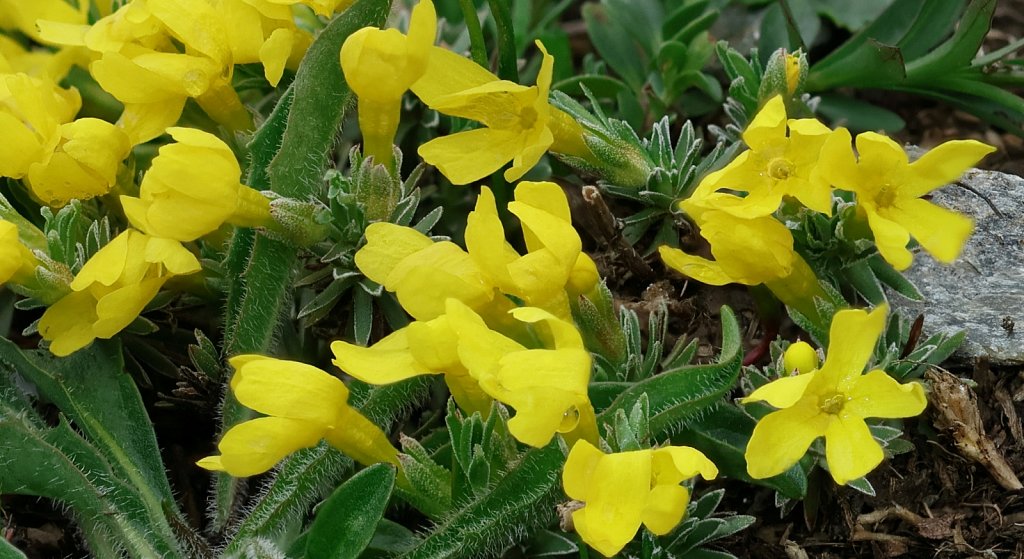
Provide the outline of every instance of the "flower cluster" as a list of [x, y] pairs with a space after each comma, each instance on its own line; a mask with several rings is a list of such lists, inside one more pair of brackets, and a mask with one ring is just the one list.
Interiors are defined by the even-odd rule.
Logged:
[[507, 243], [492, 193], [484, 186], [466, 226], [466, 250], [449, 241], [436, 242], [411, 228], [385, 223], [372, 224], [367, 230], [367, 245], [356, 254], [356, 263], [366, 276], [393, 292], [415, 321], [366, 349], [340, 340], [332, 344], [336, 365], [347, 373], [370, 384], [386, 384], [425, 374], [443, 374], [455, 400], [465, 411], [486, 414], [495, 399], [517, 410], [508, 427], [518, 440], [533, 446], [545, 446], [556, 433], [571, 433], [571, 437], [596, 440], [596, 423], [587, 393], [592, 361], [570, 316], [568, 300], [593, 288], [599, 279], [594, 264], [582, 250], [579, 236], [571, 226], [568, 203], [560, 187], [552, 183], [521, 182], [508, 209], [522, 221], [528, 253], [521, 255]]
[[[230, 82], [236, 64], [261, 63], [268, 83], [277, 84], [286, 67], [295, 67], [311, 41], [309, 33], [297, 27], [289, 3], [266, 0], [155, 0], [145, 2], [130, 2], [92, 25], [74, 25], [41, 19], [38, 23], [43, 41], [81, 49], [90, 62], [89, 71], [98, 84], [125, 106], [119, 122], [134, 145], [155, 138], [177, 122], [188, 100], [193, 99], [215, 121], [233, 130], [245, 130], [251, 127], [252, 119]], [[318, 8], [327, 9], [326, 2], [315, 2]]]
[[432, 46], [436, 30], [436, 17], [432, 0], [422, 0], [414, 9], [407, 37], [392, 29], [364, 28], [351, 36], [341, 49], [341, 62], [346, 79], [359, 98], [359, 118], [365, 141], [364, 150], [382, 163], [390, 162], [391, 145], [398, 125], [401, 96], [409, 89], [427, 106], [443, 114], [477, 121], [485, 127], [434, 139], [420, 146], [418, 152], [423, 159], [438, 168], [453, 184], [462, 185], [489, 176], [511, 161], [513, 165], [503, 173], [506, 181], [516, 181], [533, 167], [548, 150], [584, 159], [593, 157], [585, 143], [581, 126], [565, 113], [550, 106], [548, 98], [554, 62], [541, 43], [536, 42], [544, 57], [535, 86], [525, 86], [502, 80], [474, 62], [443, 48]]
[[854, 193], [859, 213], [866, 216], [880, 254], [899, 271], [908, 268], [913, 257], [906, 247], [912, 236], [940, 262], [953, 262], [974, 227], [969, 218], [937, 206], [920, 197], [953, 181], [995, 148], [973, 140], [945, 142], [911, 164], [905, 151], [891, 139], [871, 131], [857, 136], [855, 154], [850, 134], [846, 129], [831, 130], [816, 119], [788, 119], [781, 95], [768, 101], [742, 135], [748, 148], [722, 169], [708, 175], [680, 206], [697, 224], [710, 245], [713, 261], [666, 246], [659, 249], [667, 266], [709, 285], [736, 283], [751, 285], [764, 284], [788, 305], [811, 317], [817, 317], [813, 299], [824, 295], [813, 271], [793, 247], [793, 238], [787, 226], [773, 215], [785, 204], [795, 204], [807, 210], [831, 215], [834, 188]]

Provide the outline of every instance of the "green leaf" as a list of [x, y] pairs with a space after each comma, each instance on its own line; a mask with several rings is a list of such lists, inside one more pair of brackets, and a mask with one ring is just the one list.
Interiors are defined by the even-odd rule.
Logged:
[[5, 460], [0, 473], [0, 493], [32, 495], [54, 499], [68, 506], [84, 525], [92, 526], [98, 533], [87, 540], [97, 548], [121, 547], [133, 557], [184, 557], [167, 523], [162, 516], [154, 518], [137, 490], [115, 473], [100, 452], [75, 432], [63, 417], [56, 427], [46, 428], [40, 420], [32, 420], [31, 415], [11, 408], [7, 401], [0, 401], [0, 448], [4, 449]]
[[286, 458], [278, 468], [273, 478], [268, 481], [259, 499], [248, 509], [246, 517], [239, 524], [226, 548], [226, 553], [239, 552], [250, 542], [258, 538], [276, 535], [298, 526], [314, 503], [326, 496], [353, 464], [350, 459], [324, 442], [315, 447], [301, 450]]
[[319, 507], [309, 532], [305, 557], [309, 559], [356, 559], [369, 544], [388, 504], [394, 485], [396, 476], [394, 467], [387, 464], [376, 464], [363, 470], [345, 482]]
[[98, 342], [65, 358], [58, 358], [44, 351], [23, 351], [6, 338], [0, 338], [0, 370], [15, 371], [35, 385], [43, 398], [54, 404], [69, 417], [106, 459], [118, 478], [131, 484], [144, 501], [148, 516], [155, 528], [162, 526], [167, 529], [162, 503], [174, 503], [175, 499], [168, 482], [152, 425], [134, 381], [125, 373], [119, 344], [115, 342]]
[[536, 527], [545, 525], [551, 520], [559, 491], [558, 485], [559, 477], [565, 456], [556, 441], [545, 447], [527, 451], [519, 461], [509, 465], [508, 472], [487, 491], [477, 495], [445, 520], [433, 527], [414, 548], [399, 556], [404, 559], [451, 559], [490, 556], [521, 540]]
[[859, 31], [864, 26], [877, 18], [895, 0], [860, 0], [856, 2], [849, 2], [845, 0], [812, 0], [811, 4], [817, 12], [833, 21], [837, 25], [853, 32]]
[[643, 394], [649, 399], [651, 436], [656, 439], [663, 437], [682, 424], [697, 417], [708, 408], [719, 403], [722, 397], [733, 387], [739, 374], [741, 358], [739, 327], [734, 314], [728, 307], [721, 308], [722, 333], [722, 350], [717, 363], [687, 366], [661, 373], [637, 383], [624, 391], [601, 415], [599, 419], [606, 422], [613, 418], [617, 410], [630, 411]]
[[534, 537], [526, 547], [525, 556], [530, 558], [541, 557], [548, 557], [575, 554], [579, 552], [579, 546], [570, 539], [560, 534], [547, 530], [540, 530]]
[[938, 47], [908, 65], [908, 73], [917, 83], [925, 83], [930, 78], [944, 75], [952, 69], [968, 66], [974, 58], [990, 28], [992, 18], [996, 5], [996, 0], [972, 0], [965, 11], [953, 36]]
[[591, 40], [601, 57], [628, 85], [633, 91], [638, 93], [646, 81], [646, 67], [647, 61], [643, 50], [618, 23], [611, 18], [606, 5], [594, 3], [586, 3], [581, 10]]
[[893, 133], [901, 131], [905, 126], [904, 120], [897, 114], [888, 110], [855, 98], [836, 93], [823, 93], [817, 109], [818, 113], [829, 121], [832, 126], [845, 126], [853, 132], [874, 131], [882, 131]]
[[28, 559], [25, 555], [4, 538], [0, 538], [0, 559]]

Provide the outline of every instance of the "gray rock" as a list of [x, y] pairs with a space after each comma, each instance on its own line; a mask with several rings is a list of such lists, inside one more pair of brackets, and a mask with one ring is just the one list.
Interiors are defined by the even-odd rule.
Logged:
[[970, 170], [961, 181], [962, 185], [952, 185], [934, 192], [931, 200], [937, 204], [973, 217], [976, 223], [975, 232], [958, 260], [950, 266], [939, 264], [925, 252], [919, 251], [912, 266], [904, 275], [915, 283], [926, 299], [922, 302], [913, 302], [894, 294], [889, 297], [895, 308], [911, 319], [919, 313], [925, 314], [924, 329], [926, 334], [966, 331], [966, 339], [957, 356], [970, 361], [985, 356], [994, 364], [1024, 365], [1024, 181], [1021, 177], [990, 171]]

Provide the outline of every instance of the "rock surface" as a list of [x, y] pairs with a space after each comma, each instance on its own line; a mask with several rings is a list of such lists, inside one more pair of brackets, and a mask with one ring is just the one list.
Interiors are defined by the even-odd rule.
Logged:
[[966, 339], [957, 356], [969, 361], [986, 356], [993, 364], [1024, 365], [1024, 178], [996, 172], [971, 170], [962, 179], [959, 185], [951, 185], [933, 193], [931, 200], [937, 204], [973, 217], [976, 223], [975, 233], [968, 242], [961, 256], [953, 265], [947, 266], [938, 263], [926, 253], [919, 251], [912, 266], [904, 275], [915, 283], [926, 299], [922, 302], [913, 302], [895, 294], [889, 294], [892, 304], [910, 319], [920, 313], [925, 314], [924, 329], [926, 334], [966, 331]]

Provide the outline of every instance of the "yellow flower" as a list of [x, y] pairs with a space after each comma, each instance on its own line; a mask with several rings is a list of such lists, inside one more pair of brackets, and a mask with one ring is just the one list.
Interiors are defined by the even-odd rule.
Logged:
[[398, 465], [398, 453], [382, 430], [348, 404], [349, 391], [341, 380], [315, 367], [298, 362], [283, 360], [257, 355], [239, 355], [228, 360], [236, 372], [231, 380], [231, 388], [239, 402], [268, 416], [247, 421], [232, 427], [218, 444], [219, 455], [204, 458], [196, 463], [206, 469], [226, 472], [238, 478], [265, 473], [286, 456], [300, 449], [315, 446], [322, 438], [363, 465], [384, 462]]
[[748, 472], [755, 480], [782, 474], [797, 462], [817, 438], [825, 436], [826, 458], [831, 475], [837, 483], [843, 484], [866, 475], [882, 461], [884, 454], [880, 445], [872, 436], [864, 418], [904, 418], [920, 414], [927, 404], [922, 386], [915, 382], [900, 384], [884, 371], [876, 369], [861, 375], [885, 326], [887, 307], [883, 304], [870, 313], [860, 310], [845, 310], [836, 314], [830, 329], [830, 345], [825, 362], [820, 369], [776, 380], [754, 391], [744, 402], [764, 401], [780, 409], [762, 418], [755, 427], [745, 453]]
[[888, 137], [872, 132], [860, 133], [856, 139], [858, 158], [853, 155], [849, 131], [842, 129], [826, 143], [821, 152], [821, 162], [826, 178], [838, 188], [856, 193], [858, 205], [866, 214], [879, 253], [898, 270], [908, 269], [914, 257], [906, 248], [911, 236], [940, 262], [951, 263], [956, 259], [973, 230], [973, 223], [970, 218], [938, 206], [920, 197], [955, 180], [996, 148], [973, 140], [960, 140], [945, 142], [910, 164], [902, 147]]
[[355, 262], [362, 273], [396, 295], [403, 308], [417, 320], [430, 320], [445, 313], [445, 301], [449, 298], [456, 298], [475, 309], [479, 309], [495, 299], [493, 282], [468, 254], [459, 246], [449, 241], [435, 242], [415, 229], [378, 221], [368, 226], [365, 232], [367, 244], [356, 253]]
[[413, 10], [407, 37], [394, 29], [383, 30], [370, 27], [360, 29], [347, 38], [340, 51], [340, 61], [347, 83], [358, 98], [358, 115], [364, 146], [364, 154], [373, 157], [378, 164], [391, 165], [393, 140], [399, 124], [402, 96], [426, 71], [429, 53], [436, 34], [436, 13], [431, 0], [421, 0]]
[[197, 259], [176, 241], [152, 237], [131, 229], [121, 234], [93, 255], [85, 264], [71, 283], [72, 292], [47, 309], [39, 323], [39, 330], [43, 338], [51, 342], [50, 351], [56, 355], [65, 356], [86, 346], [96, 338], [109, 339], [131, 323], [152, 299], [167, 280], [174, 276], [198, 272], [201, 268]]
[[176, 142], [162, 147], [141, 182], [139, 199], [122, 195], [121, 200], [126, 215], [134, 226], [152, 235], [183, 241], [191, 241], [214, 231], [225, 223], [246, 227], [263, 226], [272, 223], [269, 201], [260, 193], [240, 183], [241, 169], [230, 148], [215, 136], [199, 130], [186, 128], [169, 128], [169, 132]]
[[77, 90], [60, 88], [51, 79], [31, 77], [25, 74], [0, 75], [0, 134], [4, 139], [0, 144], [0, 176], [22, 178], [27, 175], [32, 164], [42, 160], [56, 143], [60, 126], [72, 120], [82, 104]]
[[79, 3], [80, 8], [76, 8], [64, 0], [0, 0], [0, 27], [13, 27], [37, 41], [42, 40], [36, 24], [39, 19], [56, 21], [67, 24], [85, 23], [90, 2], [84, 1]]
[[312, 40], [309, 33], [298, 28], [289, 7], [265, 1], [257, 2], [250, 0], [213, 0], [213, 4], [220, 19], [226, 22], [224, 26], [233, 64], [261, 63], [264, 68], [264, 76], [273, 87], [278, 84], [286, 67], [295, 69]]
[[608, 558], [617, 554], [631, 541], [642, 523], [655, 535], [666, 535], [683, 519], [689, 500], [689, 491], [679, 483], [700, 474], [706, 480], [714, 479], [718, 473], [717, 467], [700, 451], [686, 446], [670, 446], [653, 449], [607, 454], [582, 439], [574, 445], [567, 458], [562, 476], [565, 493], [571, 498], [586, 503], [583, 507], [573, 512], [573, 521], [576, 531], [586, 543]]
[[740, 217], [753, 218], [768, 215], [776, 211], [784, 196], [794, 197], [807, 208], [830, 215], [832, 202], [830, 185], [822, 175], [819, 163], [819, 153], [825, 141], [833, 132], [816, 119], [787, 119], [785, 106], [781, 96], [776, 96], [767, 102], [743, 133], [743, 140], [750, 149], [743, 152], [724, 168], [707, 176], [695, 190], [693, 198], [700, 201], [723, 189], [748, 192], [745, 198], [730, 197], [717, 203], [716, 207]]
[[[793, 238], [787, 227], [769, 215], [746, 219], [718, 209], [698, 209], [689, 199], [681, 204], [699, 225], [701, 235], [709, 242], [714, 261], [690, 254], [668, 246], [659, 246], [659, 253], [667, 266], [687, 276], [709, 285], [725, 285], [731, 283], [750, 285], [764, 284], [784, 303], [812, 319], [818, 318], [814, 297], [828, 299], [810, 266], [793, 248]], [[724, 194], [715, 194], [711, 200], [723, 200], [734, 197]], [[726, 208], [735, 206], [723, 204]]]
[[437, 167], [453, 184], [466, 184], [492, 174], [511, 160], [513, 164], [503, 175], [508, 182], [517, 180], [533, 167], [555, 141], [551, 126], [552, 110], [548, 100], [553, 68], [553, 59], [538, 40], [537, 45], [544, 54], [536, 85], [528, 87], [499, 79], [471, 61], [439, 48], [432, 48], [427, 71], [412, 87], [413, 92], [431, 108], [445, 114], [481, 122], [485, 127], [434, 139], [420, 146], [418, 153], [429, 163]]
[[38, 259], [32, 253], [20, 240], [17, 226], [10, 222], [0, 219], [0, 285], [7, 283], [22, 284], [31, 280], [39, 263]]
[[377, 385], [389, 384], [426, 374], [443, 374], [450, 391], [458, 406], [468, 413], [479, 412], [486, 417], [491, 406], [491, 397], [484, 393], [475, 379], [471, 377], [459, 358], [456, 333], [447, 314], [428, 320], [416, 321], [382, 339], [371, 347], [365, 348], [342, 341], [335, 341], [330, 345], [335, 358], [332, 362], [343, 371], [364, 382]]
[[541, 309], [532, 307], [516, 308], [510, 312], [516, 320], [531, 325], [540, 335], [543, 348], [530, 349], [490, 328], [480, 316], [455, 299], [449, 299], [447, 309], [450, 324], [458, 338], [458, 357], [471, 376], [489, 396], [513, 408], [517, 413], [508, 423], [509, 432], [519, 441], [534, 447], [542, 447], [548, 444], [556, 433], [565, 433], [570, 443], [580, 438], [596, 442], [598, 437], [596, 419], [587, 391], [591, 372], [591, 357], [584, 347], [581, 335], [573, 324]]
[[127, 157], [131, 149], [129, 139], [122, 129], [99, 119], [83, 118], [61, 125], [54, 139], [56, 146], [40, 160], [29, 166], [27, 183], [34, 194], [49, 206], [60, 207], [72, 199], [87, 199], [106, 194], [116, 182], [116, 177], [122, 161]]
[[[230, 84], [233, 65], [231, 40], [237, 34], [227, 32], [227, 28], [239, 22], [227, 21], [208, 0], [152, 0], [127, 4], [91, 27], [45, 22], [40, 25], [44, 39], [55, 44], [87, 47], [98, 57], [90, 66], [90, 71], [99, 85], [126, 106], [118, 124], [123, 127], [134, 145], [157, 137], [178, 120], [187, 100], [192, 97], [212, 119], [232, 130], [245, 130], [252, 126], [251, 116]], [[272, 43], [273, 57], [277, 61], [281, 54]], [[175, 44], [180, 44], [186, 52], [179, 52]]]
[[469, 255], [502, 292], [518, 297], [528, 306], [541, 307], [564, 319], [570, 317], [568, 299], [590, 291], [599, 280], [595, 264], [581, 249], [581, 238], [572, 226], [568, 202], [562, 189], [554, 183], [523, 181], [515, 187], [515, 201], [508, 205], [509, 211], [521, 220], [528, 253], [521, 256], [506, 242], [503, 227], [497, 211], [493, 194], [487, 187], [482, 187], [475, 209], [468, 216], [465, 236]]

